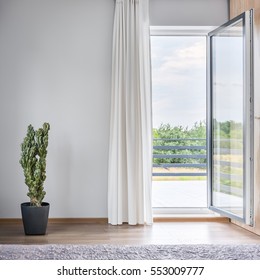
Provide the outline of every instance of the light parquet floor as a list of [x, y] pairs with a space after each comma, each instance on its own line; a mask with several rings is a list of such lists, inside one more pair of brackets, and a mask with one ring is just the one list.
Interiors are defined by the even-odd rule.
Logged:
[[256, 235], [229, 222], [159, 222], [155, 223], [151, 226], [128, 226], [130, 225], [114, 226], [103, 223], [49, 223], [48, 225], [47, 234], [43, 236], [25, 236], [23, 230], [22, 223], [13, 222], [3, 223], [0, 224], [0, 244], [113, 244], [130, 245], [153, 244], [251, 244], [256, 243], [260, 244], [260, 236]]

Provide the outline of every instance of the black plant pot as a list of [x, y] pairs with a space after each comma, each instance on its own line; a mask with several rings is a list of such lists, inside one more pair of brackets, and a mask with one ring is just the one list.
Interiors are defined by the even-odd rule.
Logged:
[[48, 221], [49, 211], [49, 207], [50, 207], [49, 203], [43, 202], [41, 207], [31, 206], [29, 202], [27, 202], [21, 204], [21, 209], [22, 217], [23, 221], [24, 231], [26, 235], [44, 235], [46, 232]]

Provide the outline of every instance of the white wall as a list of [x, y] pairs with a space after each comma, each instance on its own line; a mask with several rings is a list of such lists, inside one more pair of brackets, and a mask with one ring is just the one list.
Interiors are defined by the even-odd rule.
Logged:
[[0, 218], [20, 217], [20, 203], [28, 200], [22, 170], [18, 162], [20, 157], [20, 145], [30, 123], [37, 128], [47, 121], [51, 124], [47, 162], [46, 199], [51, 204], [50, 217], [107, 217], [107, 172], [110, 102], [111, 52], [114, 5], [115, 0], [0, 0]]
[[172, 26], [217, 26], [222, 24], [226, 22], [229, 18], [229, 0], [150, 0], [150, 24], [154, 26]]
[[[107, 173], [110, 102], [111, 54], [114, 7], [114, 0], [0, 0], [0, 218], [20, 218], [20, 203], [28, 200], [22, 169], [18, 163], [20, 156], [20, 144], [30, 123], [37, 128], [47, 121], [51, 124], [47, 162], [47, 179], [44, 185], [47, 193], [45, 200], [51, 203], [50, 217], [107, 217]], [[151, 25], [218, 25], [227, 19], [228, 11], [226, 0], [150, 0]]]

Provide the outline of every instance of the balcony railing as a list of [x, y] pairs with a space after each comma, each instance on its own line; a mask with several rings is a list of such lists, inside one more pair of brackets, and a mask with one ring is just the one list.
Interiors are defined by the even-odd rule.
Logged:
[[[153, 177], [180, 177], [184, 177], [207, 176], [206, 151], [207, 153], [206, 143], [206, 139], [202, 138], [184, 138], [186, 139], [174, 138], [169, 139], [161, 138], [154, 138], [153, 155]], [[242, 196], [243, 189], [241, 183], [243, 180], [242, 170], [243, 172], [243, 164], [238, 157], [242, 154], [242, 149], [238, 147], [234, 148], [226, 147], [228, 142], [233, 141], [241, 142], [241, 140], [231, 139], [221, 139], [222, 143], [221, 147], [217, 147], [217, 142], [214, 150], [219, 156], [213, 163], [215, 167], [214, 175], [219, 184], [219, 191], [224, 193], [231, 194], [238, 196]]]
[[[207, 176], [206, 167], [206, 139], [202, 138], [186, 138], [182, 139], [178, 138], [154, 138], [153, 155], [153, 164], [154, 170], [160, 168], [169, 171], [167, 172], [153, 172], [153, 176]], [[183, 170], [180, 172], [176, 170], [181, 168]]]

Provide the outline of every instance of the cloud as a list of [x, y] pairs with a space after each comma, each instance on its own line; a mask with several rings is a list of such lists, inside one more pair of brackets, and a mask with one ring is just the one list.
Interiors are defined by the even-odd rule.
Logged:
[[195, 121], [205, 120], [206, 116], [206, 40], [202, 37], [178, 37], [163, 37], [155, 38], [152, 42], [152, 63], [153, 69], [152, 73], [153, 87], [153, 106], [154, 126], [158, 126], [161, 123], [170, 123], [173, 125], [179, 125], [192, 126]]
[[159, 70], [164, 72], [168, 72], [168, 73], [174, 70], [176, 72], [182, 72], [182, 70], [187, 71], [187, 69], [191, 67], [194, 69], [201, 69], [205, 64], [205, 52], [206, 54], [205, 46], [204, 42], [200, 41], [201, 42], [195, 42], [193, 46], [187, 47], [183, 49], [176, 49], [172, 55], [164, 57], [164, 61], [160, 69]]
[[[153, 85], [164, 85], [173, 86], [177, 84], [181, 84], [187, 82], [187, 79], [197, 78], [197, 80], [199, 76], [205, 75], [206, 57], [206, 42], [204, 37], [200, 37], [193, 40], [191, 43], [189, 37], [184, 47], [179, 43], [180, 39], [178, 36], [176, 39], [177, 42], [173, 42], [175, 37], [168, 37], [172, 44], [171, 49], [167, 44], [164, 49], [165, 38], [161, 40], [157, 38], [156, 46], [152, 51], [153, 79]], [[187, 37], [183, 37], [184, 42]]]

